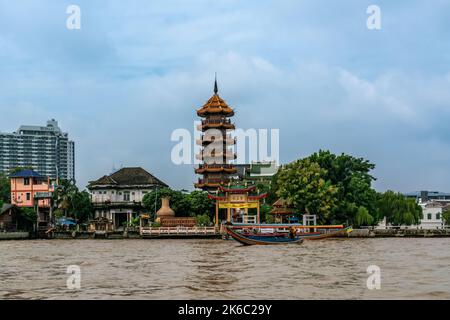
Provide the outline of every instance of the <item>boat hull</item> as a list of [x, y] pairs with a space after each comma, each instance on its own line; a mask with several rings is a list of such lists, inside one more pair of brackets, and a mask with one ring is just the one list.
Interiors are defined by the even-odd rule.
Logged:
[[263, 237], [257, 238], [243, 235], [236, 232], [227, 227], [226, 231], [228, 235], [238, 242], [244, 245], [276, 245], [293, 243], [300, 244], [305, 240], [299, 237], [292, 239], [288, 237]]

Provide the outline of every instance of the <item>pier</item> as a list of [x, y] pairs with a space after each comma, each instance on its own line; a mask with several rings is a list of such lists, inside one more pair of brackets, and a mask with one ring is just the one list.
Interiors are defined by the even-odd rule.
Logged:
[[220, 234], [217, 228], [213, 227], [160, 227], [156, 228], [152, 227], [142, 227], [140, 233], [142, 238], [213, 238], [220, 237]]

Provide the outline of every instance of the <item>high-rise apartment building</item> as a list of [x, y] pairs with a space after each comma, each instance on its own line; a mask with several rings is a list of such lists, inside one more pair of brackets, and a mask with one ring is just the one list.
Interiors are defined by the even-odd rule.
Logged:
[[46, 122], [48, 126], [31, 126], [25, 125], [20, 127], [16, 132], [10, 133], [0, 133], [0, 172], [8, 174], [10, 170], [19, 167], [31, 167], [42, 175], [48, 176], [53, 179], [75, 179], [75, 149], [74, 142], [69, 140], [68, 133], [63, 133], [58, 126], [58, 122], [53, 119]]

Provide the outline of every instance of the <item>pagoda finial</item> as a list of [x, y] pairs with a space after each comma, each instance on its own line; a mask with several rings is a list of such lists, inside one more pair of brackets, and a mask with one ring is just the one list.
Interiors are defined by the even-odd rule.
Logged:
[[217, 71], [215, 74], [214, 92], [216, 95], [218, 92], [217, 77]]

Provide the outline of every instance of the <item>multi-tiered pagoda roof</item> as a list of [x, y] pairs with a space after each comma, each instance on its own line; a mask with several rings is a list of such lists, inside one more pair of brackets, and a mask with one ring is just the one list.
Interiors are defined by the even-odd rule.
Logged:
[[230, 181], [229, 175], [236, 173], [236, 168], [229, 162], [237, 157], [230, 147], [236, 143], [236, 139], [231, 136], [228, 132], [236, 128], [229, 118], [234, 115], [234, 111], [218, 94], [217, 81], [215, 81], [214, 88], [214, 94], [202, 107], [197, 110], [197, 116], [203, 118], [197, 129], [203, 132], [202, 136], [195, 142], [202, 146], [202, 150], [196, 155], [196, 159], [200, 160], [204, 162], [195, 169], [195, 173], [203, 175], [194, 186], [204, 190], [214, 190]]

